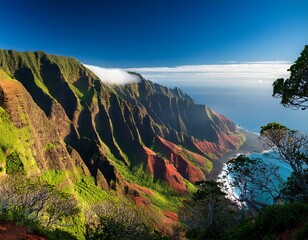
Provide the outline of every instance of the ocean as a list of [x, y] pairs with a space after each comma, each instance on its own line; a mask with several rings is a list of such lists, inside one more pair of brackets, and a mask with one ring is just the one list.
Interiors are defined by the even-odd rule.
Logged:
[[183, 91], [192, 97], [196, 103], [207, 105], [216, 111], [228, 117], [239, 126], [250, 131], [258, 133], [260, 132], [260, 127], [272, 122], [278, 122], [294, 130], [299, 130], [308, 133], [308, 110], [294, 110], [283, 107], [280, 103], [279, 99], [274, 98], [271, 96], [272, 92], [272, 88], [234, 88], [212, 87], [201, 87], [203, 86], [194, 87], [182, 86]]

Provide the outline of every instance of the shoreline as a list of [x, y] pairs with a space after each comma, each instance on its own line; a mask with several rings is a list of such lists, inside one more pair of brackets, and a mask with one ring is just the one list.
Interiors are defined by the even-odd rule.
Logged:
[[246, 139], [244, 143], [239, 149], [228, 152], [222, 157], [214, 161], [213, 162], [213, 168], [209, 175], [208, 176], [207, 180], [218, 180], [218, 176], [222, 173], [223, 167], [223, 165], [240, 153], [244, 154], [248, 154], [254, 152], [260, 153], [264, 151], [264, 148], [262, 144], [259, 139], [259, 136], [256, 134], [243, 129], [238, 129], [241, 133], [245, 135]]

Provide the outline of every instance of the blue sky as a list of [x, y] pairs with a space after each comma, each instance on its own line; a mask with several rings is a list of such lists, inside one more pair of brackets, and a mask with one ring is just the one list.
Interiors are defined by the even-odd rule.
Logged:
[[297, 58], [308, 41], [308, 0], [120, 0], [8, 0], [0, 0], [0, 48], [24, 51], [41, 50], [54, 54], [75, 57], [92, 69], [103, 82], [121, 84], [137, 80], [119, 68], [139, 72], [147, 79], [171, 87], [179, 86], [200, 103], [204, 103], [233, 119], [236, 123], [257, 132], [260, 126], [272, 121], [277, 121], [295, 129], [307, 130], [307, 111], [293, 111], [286, 109], [271, 97], [272, 83], [277, 77], [288, 77], [287, 69]]
[[50, 0], [43, 1], [33, 0], [24, 1], [10, 0], [0, 0], [1, 22], [0, 48], [4, 49], [29, 50], [42, 50], [55, 54], [72, 56], [85, 63], [107, 67], [137, 68], [148, 67], [172, 67], [184, 65], [191, 65], [214, 64], [230, 61], [286, 61], [293, 62], [299, 55], [305, 44], [308, 44], [308, 1], [304, 0], [199, 0], [175, 0], [122, 0], [98, 1], [90, 0], [86, 1]]

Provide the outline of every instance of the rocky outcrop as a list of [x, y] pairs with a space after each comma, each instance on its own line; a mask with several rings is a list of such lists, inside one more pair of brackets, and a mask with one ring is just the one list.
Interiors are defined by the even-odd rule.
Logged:
[[186, 185], [184, 181], [184, 179], [173, 164], [159, 156], [153, 151], [145, 147], [144, 146], [144, 151], [145, 155], [144, 158], [146, 159], [146, 163], [152, 175], [156, 178], [162, 179], [166, 181], [174, 190], [182, 193], [186, 193]]

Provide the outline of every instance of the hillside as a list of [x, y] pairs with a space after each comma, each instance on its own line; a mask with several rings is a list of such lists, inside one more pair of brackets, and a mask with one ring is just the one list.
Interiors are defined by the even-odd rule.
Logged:
[[[171, 211], [177, 211], [179, 197], [184, 196], [192, 191], [194, 182], [206, 179], [212, 170], [213, 162], [231, 150], [239, 148], [245, 140], [232, 121], [206, 106], [195, 104], [192, 99], [178, 88], [172, 89], [153, 83], [140, 77], [140, 82], [126, 85], [105, 85], [97, 76], [75, 59], [51, 55], [43, 52], [23, 52], [0, 50], [0, 102], [1, 118], [0, 127], [6, 130], [12, 141], [8, 143], [0, 142], [1, 173], [8, 173], [8, 162], [14, 156], [28, 176], [38, 175], [59, 177], [71, 187], [73, 192], [78, 190], [72, 186], [83, 177], [93, 177], [97, 186], [104, 191], [134, 200], [138, 204], [148, 207]], [[2, 136], [1, 141], [9, 139]], [[166, 220], [168, 214], [163, 214]]]

